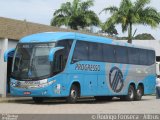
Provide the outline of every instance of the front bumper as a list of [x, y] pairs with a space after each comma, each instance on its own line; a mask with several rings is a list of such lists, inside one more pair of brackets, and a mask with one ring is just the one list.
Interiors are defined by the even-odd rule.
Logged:
[[[65, 89], [62, 89], [65, 87], [62, 87], [62, 85], [58, 83], [54, 82], [51, 82], [53, 83], [44, 86], [36, 87], [38, 86], [33, 87], [33, 86], [24, 87], [18, 86], [19, 87], [12, 85], [10, 87], [10, 94], [13, 96], [30, 97], [63, 97], [67, 96]], [[11, 80], [11, 83], [15, 82], [17, 80]]]

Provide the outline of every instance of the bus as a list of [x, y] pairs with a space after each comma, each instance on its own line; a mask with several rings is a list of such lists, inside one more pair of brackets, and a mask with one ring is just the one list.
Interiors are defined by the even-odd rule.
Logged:
[[156, 74], [159, 75], [160, 75], [160, 62], [158, 61], [156, 61]]
[[82, 97], [91, 96], [98, 100], [108, 100], [114, 97], [118, 97], [123, 100], [131, 101], [136, 100], [141, 100], [142, 96], [151, 94], [155, 93], [156, 66], [155, 53], [154, 49], [137, 46], [131, 44], [120, 42], [107, 38], [103, 37], [95, 36], [72, 32], [44, 32], [30, 35], [22, 38], [17, 45], [15, 49], [10, 50], [5, 52], [4, 58], [6, 62], [10, 51], [13, 55], [14, 52], [13, 58], [11, 74], [10, 81], [10, 94], [13, 96], [32, 97], [34, 102], [38, 103], [43, 102], [44, 98], [66, 98], [67, 102], [72, 103], [77, 103], [78, 98]]

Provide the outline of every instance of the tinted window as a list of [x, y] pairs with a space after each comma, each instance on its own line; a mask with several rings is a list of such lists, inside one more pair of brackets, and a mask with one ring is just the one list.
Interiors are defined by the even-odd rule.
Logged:
[[103, 45], [103, 53], [104, 61], [107, 62], [115, 62], [115, 56], [114, 51], [114, 47], [110, 45]]
[[82, 60], [88, 60], [88, 42], [81, 41], [77, 41], [74, 52], [73, 58], [73, 62], [74, 62]]
[[64, 50], [60, 50], [56, 52], [54, 56], [53, 67], [52, 69], [54, 70], [52, 70], [54, 75], [64, 70], [66, 63], [66, 59], [64, 57]]
[[155, 63], [155, 52], [153, 51], [148, 51], [148, 64], [151, 65]]
[[58, 41], [56, 45], [56, 47], [59, 46], [63, 46], [64, 48], [65, 54], [64, 52], [65, 56], [66, 60], [67, 59], [70, 51], [73, 40], [60, 40], [62, 41]]
[[142, 65], [147, 65], [148, 63], [148, 61], [147, 50], [140, 49], [139, 52], [140, 56], [139, 54], [139, 64]]
[[94, 61], [103, 61], [102, 49], [102, 45], [98, 43], [89, 43], [89, 60]]
[[127, 49], [126, 47], [121, 46], [117, 46], [116, 49], [116, 62], [119, 63], [123, 63], [127, 64], [128, 62]]
[[58, 41], [56, 44], [56, 47], [63, 46], [64, 48], [64, 49], [57, 51], [54, 56], [53, 66], [53, 70], [52, 70], [54, 75], [64, 70], [68, 57], [71, 47], [73, 40], [60, 40], [62, 41]]
[[129, 64], [139, 64], [139, 49], [135, 48], [128, 48], [128, 54]]

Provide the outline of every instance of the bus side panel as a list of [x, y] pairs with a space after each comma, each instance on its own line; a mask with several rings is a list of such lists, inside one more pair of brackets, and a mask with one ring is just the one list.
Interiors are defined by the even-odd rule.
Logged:
[[98, 75], [98, 84], [97, 95], [101, 96], [106, 95], [110, 95], [111, 93], [109, 91], [109, 87], [107, 83], [107, 77], [104, 75]]
[[81, 74], [76, 73], [78, 74], [74, 73], [76, 74], [72, 73], [69, 73], [71, 74], [67, 74], [67, 78], [66, 85], [67, 96], [68, 96], [72, 85], [75, 83], [79, 83], [80, 87], [80, 92], [82, 93], [84, 89], [83, 87], [84, 87], [83, 85], [84, 81], [84, 76], [85, 75]]
[[78, 73], [74, 73], [68, 74], [67, 78], [68, 78], [66, 82], [66, 91], [68, 91], [67, 95], [69, 95], [69, 93], [71, 86], [75, 83], [79, 83], [80, 87], [80, 90], [81, 96], [90, 96], [96, 94], [96, 89], [95, 89], [97, 86], [97, 75], [91, 75], [83, 73], [84, 74], [80, 73], [76, 72]]
[[[73, 81], [70, 83], [76, 82], [74, 81], [79, 81], [81, 88], [81, 96], [96, 96], [98, 91], [99, 91], [98, 89], [98, 85], [97, 80], [98, 82], [98, 75], [103, 74], [104, 76], [104, 64], [103, 64], [99, 62], [98, 62], [81, 61], [74, 63], [70, 65], [66, 71], [68, 71], [70, 81]], [[104, 77], [105, 79], [105, 76]]]
[[84, 74], [84, 80], [83, 85], [82, 85], [84, 90], [82, 91], [82, 95], [87, 96], [85, 95], [90, 96], [95, 96], [97, 93], [97, 88], [96, 90], [97, 86], [97, 75], [90, 74], [86, 75], [88, 74]]
[[101, 79], [106, 79], [106, 86], [103, 91], [105, 91], [102, 93], [106, 93], [104, 95], [114, 96], [125, 95], [127, 94], [128, 89], [128, 85], [130, 81], [131, 80], [129, 74], [128, 76], [129, 72], [129, 65], [124, 64], [110, 63], [106, 63], [105, 72], [105, 76], [101, 77]]
[[[66, 74], [62, 73], [53, 78], [57, 81], [56, 82], [55, 84], [56, 84], [55, 88], [58, 84], [59, 86], [60, 84], [61, 88], [59, 95], [65, 96], [69, 96], [70, 91], [72, 84], [77, 83], [79, 83], [80, 87], [81, 96], [89, 96], [94, 95], [96, 94], [97, 80], [97, 75], [90, 75], [83, 73], [82, 75], [81, 71], [79, 74], [79, 72], [76, 72], [72, 73], [64, 73]], [[57, 89], [53, 88], [54, 92], [55, 93], [56, 93], [55, 90]], [[73, 71], [73, 69], [71, 70], [70, 68], [70, 71]]]
[[154, 64], [150, 66], [142, 66], [141, 68], [141, 72], [142, 70], [143, 74], [140, 80], [142, 80], [144, 85], [144, 94], [151, 94], [155, 93], [156, 78], [156, 64]]
[[144, 94], [147, 94], [145, 95], [150, 94], [156, 93], [155, 92], [156, 79], [155, 75], [151, 75], [147, 77], [144, 79]]

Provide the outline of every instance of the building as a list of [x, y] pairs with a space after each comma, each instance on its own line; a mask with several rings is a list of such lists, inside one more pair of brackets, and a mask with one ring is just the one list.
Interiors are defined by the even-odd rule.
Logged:
[[[31, 34], [32, 34], [40, 32], [48, 32], [53, 31], [51, 32], [58, 31], [72, 31], [74, 30], [61, 29], [56, 27], [50, 26], [34, 23], [28, 22], [24, 20], [24, 21], [17, 20], [0, 17], [0, 77], [1, 75], [0, 84], [0, 95], [1, 97], [5, 97], [7, 93], [7, 87], [8, 83], [7, 76], [7, 72], [10, 68], [11, 70], [11, 64], [4, 62], [4, 52], [9, 49], [11, 48], [15, 48], [18, 42], [18, 40], [24, 36]], [[133, 44], [137, 44], [142, 46], [146, 46], [155, 48], [157, 57], [160, 61], [160, 41], [156, 40], [144, 40], [146, 41], [140, 40], [137, 40], [133, 41]]]

